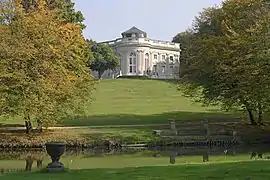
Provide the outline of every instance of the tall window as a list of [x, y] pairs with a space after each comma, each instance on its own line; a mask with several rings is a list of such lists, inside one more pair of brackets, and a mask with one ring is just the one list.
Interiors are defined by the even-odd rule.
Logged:
[[174, 57], [172, 56], [170, 56], [170, 64], [173, 64], [174, 62]]
[[166, 60], [166, 56], [164, 55], [162, 55], [162, 61], [165, 62]]
[[131, 54], [130, 52], [129, 61], [129, 73], [136, 73], [136, 53], [132, 52]]
[[154, 54], [154, 60], [157, 60], [158, 59], [158, 55], [156, 54]]

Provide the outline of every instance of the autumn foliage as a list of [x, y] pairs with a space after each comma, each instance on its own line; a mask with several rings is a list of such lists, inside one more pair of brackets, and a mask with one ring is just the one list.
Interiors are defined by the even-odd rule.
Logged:
[[[64, 21], [58, 15], [58, 9], [48, 9], [45, 5], [45, 1], [40, 0], [36, 9], [30, 12], [25, 12], [22, 7], [20, 1], [14, 1], [12, 5], [13, 9], [8, 11], [9, 15], [13, 19], [8, 23], [4, 23], [0, 24], [0, 100], [0, 115], [10, 116], [15, 115], [23, 117], [26, 120], [40, 120], [46, 125], [51, 125], [62, 118], [83, 109], [84, 105], [89, 102], [94, 85], [92, 78], [87, 67], [87, 62], [89, 58], [89, 53], [88, 46], [81, 33], [81, 27], [82, 26]], [[6, 12], [1, 11], [2, 15]]]

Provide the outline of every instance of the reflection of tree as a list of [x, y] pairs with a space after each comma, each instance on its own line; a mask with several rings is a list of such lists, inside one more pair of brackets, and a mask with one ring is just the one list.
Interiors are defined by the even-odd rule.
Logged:
[[258, 158], [262, 159], [263, 157], [263, 153], [261, 152], [252, 152], [251, 155], [250, 159], [253, 159], [254, 158], [255, 160], [256, 156], [258, 156]]
[[203, 162], [208, 162], [209, 160], [209, 152], [207, 150], [203, 156]]
[[176, 160], [176, 157], [178, 153], [176, 152], [171, 152], [170, 155], [170, 162], [171, 164], [175, 164]]
[[40, 160], [37, 160], [37, 167], [38, 169], [42, 169], [42, 164], [43, 160], [42, 159], [38, 159]]
[[26, 159], [26, 164], [25, 171], [31, 171], [32, 169], [33, 162], [34, 162], [32, 157], [30, 156], [29, 155]]

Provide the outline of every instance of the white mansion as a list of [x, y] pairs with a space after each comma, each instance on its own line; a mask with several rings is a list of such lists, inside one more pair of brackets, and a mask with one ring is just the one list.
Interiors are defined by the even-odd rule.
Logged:
[[119, 57], [120, 61], [120, 68], [113, 72], [112, 71], [108, 71], [104, 73], [103, 78], [113, 78], [121, 76], [150, 76], [151, 78], [168, 79], [173, 79], [179, 77], [179, 68], [180, 48], [180, 44], [167, 41], [153, 40], [148, 38], [147, 33], [135, 27], [132, 28], [122, 33], [122, 37], [115, 40], [103, 42], [108, 44], [115, 50]]

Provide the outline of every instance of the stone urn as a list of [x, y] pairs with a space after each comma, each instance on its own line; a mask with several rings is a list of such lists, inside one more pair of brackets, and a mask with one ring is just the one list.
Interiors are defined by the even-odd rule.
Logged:
[[50, 172], [62, 171], [64, 170], [64, 166], [60, 161], [59, 163], [60, 158], [64, 153], [66, 149], [66, 144], [61, 142], [50, 142], [45, 144], [47, 153], [49, 154], [52, 160], [52, 162], [47, 165], [47, 170]]

